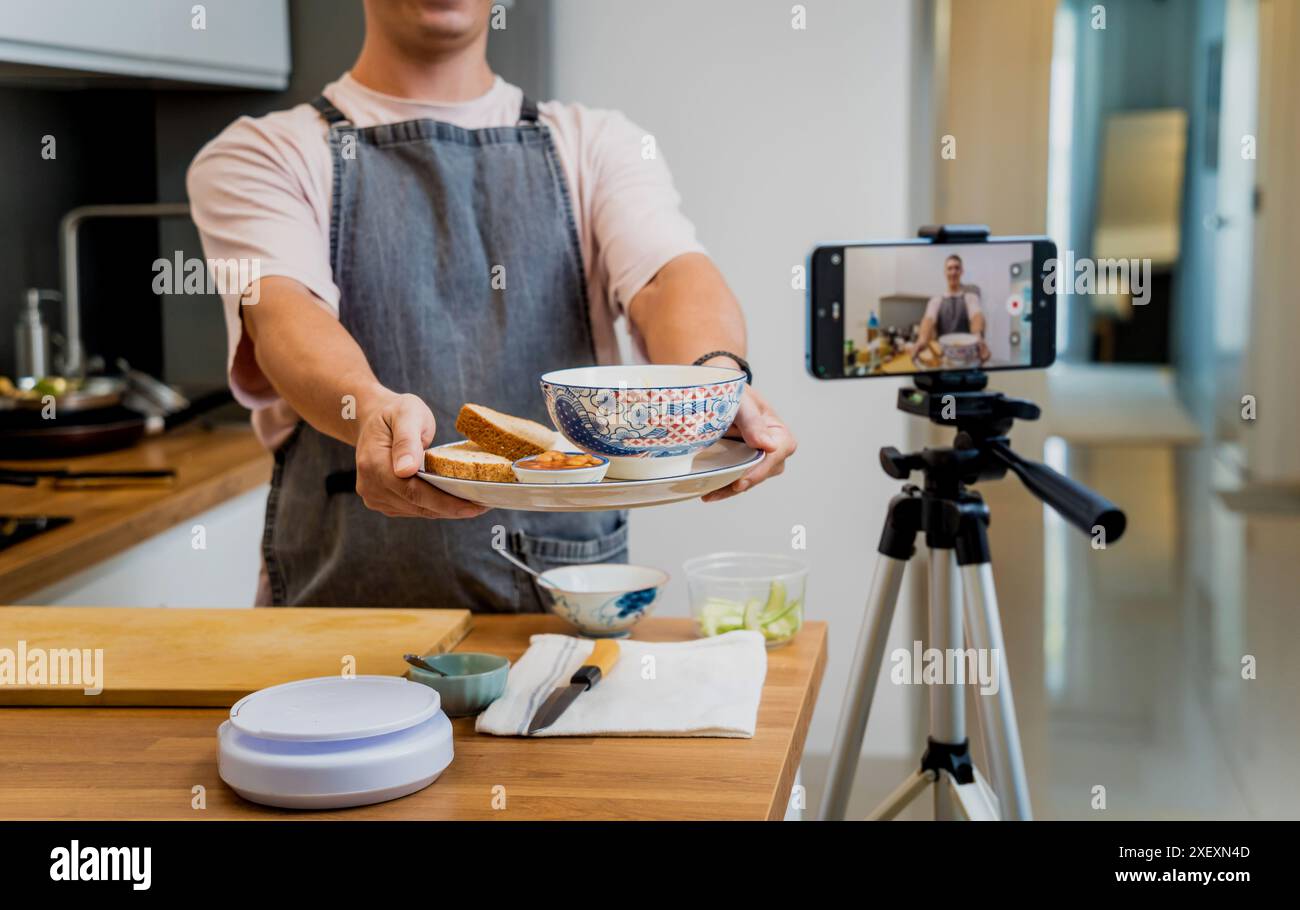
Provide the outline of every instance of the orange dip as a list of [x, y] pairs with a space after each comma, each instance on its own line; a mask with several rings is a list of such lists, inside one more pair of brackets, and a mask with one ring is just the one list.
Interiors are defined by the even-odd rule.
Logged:
[[593, 467], [601, 465], [602, 461], [596, 457], [583, 453], [568, 453], [556, 451], [546, 451], [541, 454], [517, 462], [518, 466], [525, 469], [554, 470], [562, 470]]

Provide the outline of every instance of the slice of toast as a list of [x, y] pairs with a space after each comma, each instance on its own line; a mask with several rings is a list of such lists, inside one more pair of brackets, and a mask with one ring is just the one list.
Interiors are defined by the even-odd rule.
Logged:
[[557, 434], [554, 430], [532, 421], [499, 412], [481, 405], [466, 403], [461, 408], [455, 425], [458, 432], [487, 452], [503, 457], [512, 462], [520, 459], [537, 455], [555, 446]]
[[483, 450], [472, 442], [466, 441], [425, 451], [425, 467], [427, 471], [445, 477], [471, 480], [513, 483], [517, 481], [509, 459]]

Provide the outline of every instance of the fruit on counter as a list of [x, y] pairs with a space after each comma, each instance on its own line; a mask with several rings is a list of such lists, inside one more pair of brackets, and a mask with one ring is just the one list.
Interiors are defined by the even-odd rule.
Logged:
[[788, 599], [784, 583], [775, 579], [771, 584], [766, 604], [756, 598], [746, 602], [720, 597], [710, 597], [700, 606], [697, 619], [702, 636], [710, 637], [742, 629], [759, 631], [770, 645], [781, 644], [793, 638], [802, 627], [803, 612], [801, 599]]
[[59, 376], [47, 376], [38, 381], [34, 386], [34, 390], [41, 396], [50, 395], [57, 397], [61, 396], [67, 393], [68, 389], [68, 382], [66, 378]]
[[43, 398], [45, 396], [53, 396], [57, 398], [77, 389], [80, 384], [79, 380], [70, 382], [67, 378], [60, 376], [47, 376], [40, 379], [30, 389], [22, 389], [16, 386], [8, 377], [0, 376], [0, 396], [26, 400]]

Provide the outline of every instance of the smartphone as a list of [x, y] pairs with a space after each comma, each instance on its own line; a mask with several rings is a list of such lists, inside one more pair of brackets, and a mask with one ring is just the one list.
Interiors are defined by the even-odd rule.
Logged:
[[928, 239], [819, 246], [810, 253], [807, 326], [807, 369], [818, 379], [913, 375], [930, 372], [1045, 368], [1055, 361], [1056, 315], [1055, 283], [1046, 279], [1056, 260], [1056, 245], [1047, 237], [1006, 237], [967, 242], [935, 243]]

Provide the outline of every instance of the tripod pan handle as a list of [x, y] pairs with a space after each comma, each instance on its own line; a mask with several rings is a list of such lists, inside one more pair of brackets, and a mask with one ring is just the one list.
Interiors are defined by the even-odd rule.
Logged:
[[990, 447], [993, 453], [1008, 466], [1032, 493], [1052, 508], [1068, 522], [1090, 536], [1094, 535], [1098, 527], [1103, 529], [1105, 544], [1113, 543], [1121, 537], [1126, 527], [1126, 516], [1114, 503], [1079, 483], [1045, 465], [1025, 459], [1003, 444], [997, 443]]

